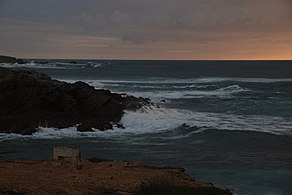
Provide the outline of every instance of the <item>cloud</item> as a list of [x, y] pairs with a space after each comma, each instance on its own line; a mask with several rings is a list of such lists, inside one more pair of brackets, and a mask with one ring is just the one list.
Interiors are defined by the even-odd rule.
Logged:
[[[254, 40], [262, 40], [256, 43], [265, 45], [263, 40], [271, 37], [283, 43], [282, 38], [292, 32], [292, 0], [286, 0], [183, 0], [86, 0], [52, 0], [48, 1], [32, 0], [0, 0], [0, 37], [2, 52], [8, 48], [12, 52], [24, 48], [32, 53], [37, 52], [43, 47], [45, 52], [53, 50], [61, 52], [75, 50], [82, 53], [77, 46], [85, 50], [86, 47], [90, 48], [86, 52], [93, 50], [97, 52], [104, 52], [99, 49], [109, 46], [108, 52], [112, 51], [112, 55], [118, 55], [117, 52], [121, 52], [123, 45], [123, 55], [133, 56], [133, 48], [140, 48], [141, 53], [148, 50], [150, 45], [160, 48], [165, 47], [173, 49], [165, 50], [161, 49], [159, 53], [163, 56], [167, 56], [167, 51], [177, 51], [171, 53], [191, 53], [192, 49], [197, 52], [204, 51], [213, 53], [213, 46], [220, 43], [228, 49], [227, 45], [247, 41], [252, 48]], [[106, 37], [106, 39], [95, 39], [95, 37]], [[54, 45], [60, 43], [64, 45]]]
[[243, 1], [235, 0], [199, 0], [195, 1], [185, 0], [168, 0], [128, 1], [109, 1], [108, 5], [112, 2], [114, 6], [106, 6], [106, 3], [100, 4], [96, 2], [91, 2], [91, 7], [99, 7], [95, 10], [89, 9], [85, 11], [80, 15], [80, 19], [86, 32], [91, 33], [102, 31], [116, 36], [120, 36], [122, 40], [131, 41], [134, 43], [143, 43], [147, 41], [157, 41], [169, 38], [169, 34], [175, 32], [179, 35], [181, 31], [188, 31], [192, 32], [205, 31], [254, 31], [258, 32], [291, 30], [290, 20], [292, 20], [290, 6], [290, 1], [282, 0], [266, 0], [264, 4], [262, 1], [248, 0]]

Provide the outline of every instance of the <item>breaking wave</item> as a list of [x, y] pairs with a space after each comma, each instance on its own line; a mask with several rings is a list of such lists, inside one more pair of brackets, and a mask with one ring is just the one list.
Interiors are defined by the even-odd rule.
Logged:
[[152, 99], [154, 101], [162, 99], [179, 99], [183, 98], [187, 99], [190, 98], [203, 98], [209, 96], [214, 96], [218, 97], [227, 98], [234, 94], [246, 91], [249, 91], [238, 86], [230, 86], [225, 88], [220, 88], [216, 90], [208, 91], [193, 90], [189, 90], [173, 91], [174, 90], [168, 91], [159, 91], [139, 92], [128, 92], [128, 94], [139, 97], [144, 97]]
[[[154, 106], [150, 107], [145, 107], [135, 112], [131, 111], [126, 112], [121, 121], [125, 129], [121, 129], [115, 126], [113, 130], [103, 131], [97, 130], [93, 132], [78, 132], [76, 127], [62, 129], [48, 128], [40, 127], [37, 132], [32, 135], [0, 134], [0, 141], [2, 141], [22, 138], [37, 139], [50, 139], [73, 138], [103, 137], [106, 138], [125, 138], [132, 135], [177, 131], [177, 129], [182, 127], [187, 128], [195, 127], [197, 129], [187, 134], [189, 136], [195, 133], [199, 133], [206, 129], [219, 130], [242, 131], [253, 131], [269, 133], [279, 135], [287, 135], [291, 136], [292, 132], [291, 128], [292, 124], [292, 118], [288, 118], [264, 116], [253, 116], [249, 115], [245, 116], [241, 115], [230, 115], [215, 113], [195, 112], [184, 110], [162, 108], [158, 108]], [[181, 137], [179, 134], [177, 138]]]
[[[127, 94], [132, 95], [138, 97], [142, 97], [149, 98], [155, 102], [156, 102], [162, 99], [175, 99], [186, 98], [184, 99], [193, 98], [200, 98], [213, 96], [218, 97], [227, 98], [234, 94], [249, 91], [249, 90], [242, 87], [238, 85], [231, 85], [226, 87], [220, 88], [216, 87], [216, 85], [199, 85], [195, 84], [189, 85], [189, 84], [182, 86], [153, 85], [126, 85], [123, 82], [117, 83], [112, 82], [108, 83], [101, 80], [85, 80], [83, 81], [93, 86], [98, 89], [99, 88], [105, 88], [109, 89], [114, 92], [122, 93], [126, 92]], [[62, 80], [67, 82], [72, 83], [76, 82], [76, 80]], [[214, 88], [213, 90], [207, 89], [210, 87]]]
[[126, 84], [178, 84], [198, 84], [227, 82], [231, 81], [235, 82], [250, 83], [267, 83], [288, 82], [292, 82], [292, 78], [251, 78], [231, 77], [206, 77], [204, 78], [197, 78], [181, 79], [161, 78], [150, 78], [146, 80], [101, 80], [96, 80], [97, 82], [101, 82], [107, 84], [113, 83]]
[[99, 68], [103, 67], [104, 64], [102, 63], [88, 62], [80, 63], [82, 62], [77, 63], [69, 62], [44, 62], [30, 61], [30, 62], [22, 64], [15, 63], [15, 64], [4, 63], [0, 63], [0, 67], [9, 68], [23, 68], [42, 69], [74, 69], [93, 68]]

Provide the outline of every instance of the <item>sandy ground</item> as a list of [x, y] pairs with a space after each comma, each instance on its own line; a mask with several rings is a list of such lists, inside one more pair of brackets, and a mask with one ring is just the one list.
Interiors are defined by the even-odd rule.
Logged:
[[141, 187], [156, 183], [163, 185], [167, 183], [173, 186], [187, 186], [193, 188], [207, 187], [214, 188], [212, 184], [195, 181], [185, 174], [183, 168], [172, 168], [170, 167], [158, 168], [146, 166], [141, 162], [126, 163], [126, 162], [113, 161], [93, 163], [87, 160], [83, 160], [81, 169], [78, 169], [69, 162], [63, 161], [43, 161], [21, 160], [15, 160], [11, 161], [0, 161], [0, 194], [15, 194], [19, 193], [30, 194], [137, 194], [141, 189]]

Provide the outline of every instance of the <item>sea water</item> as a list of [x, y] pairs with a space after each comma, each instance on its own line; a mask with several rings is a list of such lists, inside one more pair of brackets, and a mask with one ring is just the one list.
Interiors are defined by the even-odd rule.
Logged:
[[230, 188], [235, 194], [281, 194], [285, 195], [292, 194], [292, 61], [130, 61], [108, 60], [41, 60], [49, 63], [38, 63], [36, 59], [28, 64], [0, 64], [3, 67], [33, 69], [46, 73], [56, 79], [69, 82], [83, 81], [97, 88], [109, 89], [113, 92], [121, 93], [148, 98], [158, 106], [145, 107], [135, 112], [126, 111], [121, 121], [125, 129], [116, 128], [104, 132], [98, 131], [86, 133], [77, 131], [75, 127], [66, 128], [61, 130], [57, 129], [40, 127], [37, 133], [29, 136], [24, 136], [13, 134], [0, 134], [0, 159], [22, 158], [37, 159], [47, 159], [52, 158], [52, 147], [57, 146], [73, 146], [78, 147], [86, 158], [97, 157], [129, 161], [140, 160], [152, 165], [163, 166], [168, 165], [185, 167], [188, 174], [197, 179], [214, 183], [218, 186]]

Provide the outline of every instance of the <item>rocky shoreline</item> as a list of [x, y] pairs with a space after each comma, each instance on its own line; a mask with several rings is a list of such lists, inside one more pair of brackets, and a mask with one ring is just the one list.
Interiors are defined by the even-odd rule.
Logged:
[[81, 169], [75, 169], [70, 162], [49, 160], [45, 161], [17, 160], [4, 161], [0, 162], [0, 194], [14, 194], [23, 195], [46, 194], [95, 194], [146, 195], [160, 194], [177, 195], [191, 195], [195, 194], [200, 195], [230, 195], [233, 193], [229, 190], [223, 189], [216, 187], [212, 184], [195, 180], [191, 178], [185, 173], [183, 168], [177, 167], [153, 167], [145, 165], [143, 162], [135, 162], [131, 163], [116, 161], [95, 159], [83, 160]]
[[45, 74], [42, 74], [35, 71], [15, 69], [0, 68], [0, 133], [6, 133], [29, 134], [36, 132], [38, 127], [43, 127], [64, 128], [76, 126], [78, 131], [92, 131], [96, 129], [101, 130], [105, 130], [112, 129], [115, 125], [122, 128], [122, 124], [119, 123], [123, 115], [125, 110], [137, 110], [143, 106], [152, 105], [148, 99], [138, 98], [124, 94], [111, 93], [109, 90], [97, 89], [83, 82], [77, 82], [72, 84], [55, 80]]
[[28, 62], [22, 59], [14, 58], [16, 57], [4, 56], [0, 55], [0, 63], [9, 63], [14, 64], [16, 63], [20, 64], [24, 64]]
[[[149, 99], [113, 93], [108, 90], [96, 89], [83, 82], [69, 83], [58, 81], [45, 74], [30, 70], [0, 68], [0, 133], [13, 133], [27, 135], [35, 133], [39, 127], [45, 127], [64, 128], [76, 126], [78, 131], [110, 130], [115, 126], [124, 128], [120, 121], [126, 109], [134, 111], [145, 106], [153, 106]], [[71, 161], [49, 160], [12, 160], [0, 161], [0, 195], [6, 195], [10, 194], [17, 195], [52, 194], [103, 194], [146, 195], [154, 194], [183, 195], [193, 194], [202, 195], [232, 195], [230, 190], [219, 188], [210, 183], [194, 180], [184, 172], [184, 168], [178, 167], [156, 167], [148, 166], [141, 162], [135, 162], [131, 163], [94, 158], [87, 160], [82, 159], [82, 167], [78, 170]], [[21, 63], [25, 61], [11, 57], [0, 56], [0, 63]]]

